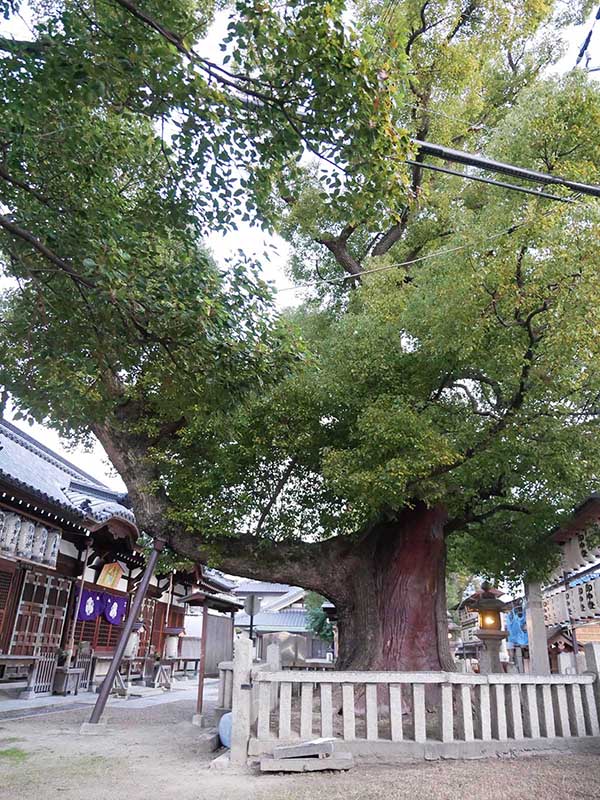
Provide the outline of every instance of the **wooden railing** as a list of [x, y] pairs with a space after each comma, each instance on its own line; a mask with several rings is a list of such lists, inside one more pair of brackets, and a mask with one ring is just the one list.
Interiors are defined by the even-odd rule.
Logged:
[[49, 648], [39, 653], [39, 659], [36, 664], [35, 669], [35, 675], [33, 685], [34, 692], [37, 694], [50, 694], [52, 691], [57, 664], [56, 648]]
[[270, 752], [276, 744], [312, 739], [316, 736], [337, 738], [356, 753], [416, 754], [429, 752], [454, 757], [481, 755], [513, 750], [600, 744], [599, 694], [600, 644], [586, 645], [588, 673], [580, 675], [472, 674], [449, 672], [341, 672], [269, 669], [267, 665], [251, 665], [249, 641], [237, 641], [233, 664], [222, 671], [231, 675], [231, 698], [233, 710], [232, 761], [243, 762], [247, 757]]

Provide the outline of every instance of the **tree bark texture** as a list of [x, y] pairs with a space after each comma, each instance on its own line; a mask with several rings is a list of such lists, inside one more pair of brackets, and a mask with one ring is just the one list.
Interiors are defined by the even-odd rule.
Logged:
[[453, 660], [449, 650], [445, 582], [446, 548], [444, 536], [445, 510], [440, 507], [428, 509], [422, 506], [402, 511], [397, 521], [376, 526], [338, 562], [341, 575], [331, 581], [332, 590], [326, 592], [338, 610], [339, 642], [338, 669], [419, 671], [424, 670], [453, 670]]

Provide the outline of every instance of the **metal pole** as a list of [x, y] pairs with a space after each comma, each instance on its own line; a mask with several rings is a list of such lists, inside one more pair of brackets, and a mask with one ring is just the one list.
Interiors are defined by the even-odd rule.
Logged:
[[206, 650], [208, 621], [208, 610], [207, 601], [205, 598], [203, 609], [202, 623], [201, 646], [200, 658], [198, 672], [198, 689], [196, 713], [201, 715], [203, 707], [203, 695], [206, 659]]
[[75, 633], [76, 624], [81, 604], [85, 580], [85, 574], [91, 546], [91, 537], [87, 541], [87, 545], [83, 562], [83, 566], [81, 579], [79, 587], [79, 593], [74, 612], [74, 616], [71, 622], [71, 629], [68, 643], [66, 648], [69, 654], [68, 662], [66, 666], [70, 668], [73, 662], [73, 656]]
[[148, 560], [145, 570], [130, 608], [129, 614], [126, 621], [107, 674], [104, 679], [95, 705], [89, 720], [90, 724], [98, 724], [103, 713], [118, 670], [130, 635], [134, 624], [138, 617], [159, 555], [165, 545], [164, 541], [155, 539], [153, 549]]
[[600, 198], [600, 186], [579, 183], [558, 176], [520, 167], [462, 151], [419, 140], [413, 138], [412, 143], [417, 146], [419, 152], [451, 162], [459, 163], [493, 172], [504, 174], [538, 183], [545, 184], [561, 185], [575, 192]]

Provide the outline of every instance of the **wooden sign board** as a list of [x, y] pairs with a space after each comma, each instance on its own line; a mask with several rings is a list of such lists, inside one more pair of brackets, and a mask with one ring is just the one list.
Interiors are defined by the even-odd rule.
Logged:
[[103, 587], [117, 589], [120, 581], [123, 574], [123, 570], [119, 564], [115, 562], [116, 563], [105, 564], [96, 583]]

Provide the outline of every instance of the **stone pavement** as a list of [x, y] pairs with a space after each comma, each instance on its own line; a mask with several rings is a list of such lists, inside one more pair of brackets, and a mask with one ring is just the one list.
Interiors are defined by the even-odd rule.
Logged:
[[[63, 712], [93, 705], [96, 701], [97, 695], [91, 692], [82, 692], [77, 695], [57, 696], [42, 696], [29, 700], [21, 700], [16, 697], [16, 689], [8, 684], [0, 688], [0, 720], [24, 718], [39, 714]], [[175, 681], [171, 691], [140, 686], [133, 687], [131, 695], [127, 698], [111, 697], [106, 707], [112, 709], [126, 708], [132, 710], [148, 708], [185, 700], [191, 702], [195, 700], [197, 695], [197, 680], [187, 680]], [[218, 686], [218, 678], [205, 679], [204, 696], [205, 709], [209, 710], [216, 705]]]

